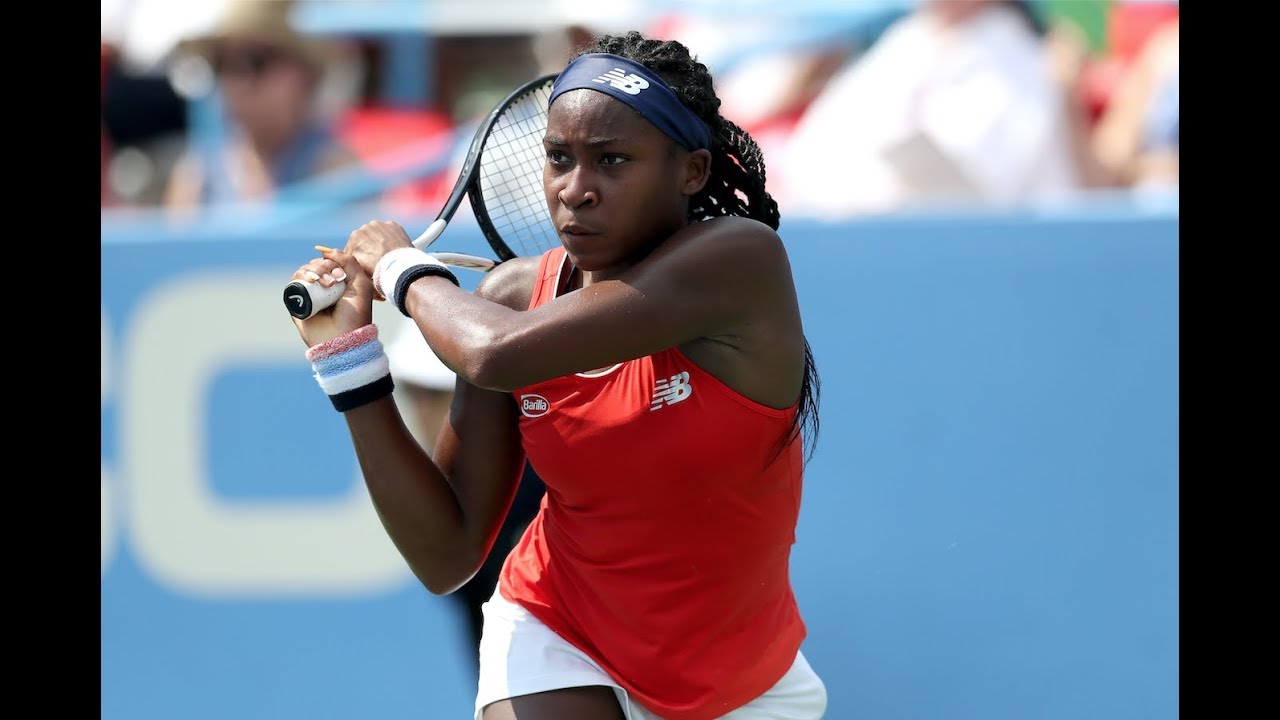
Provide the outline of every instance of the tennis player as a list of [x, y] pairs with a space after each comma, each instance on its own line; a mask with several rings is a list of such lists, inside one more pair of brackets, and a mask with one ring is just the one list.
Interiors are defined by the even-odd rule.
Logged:
[[[604, 37], [562, 71], [550, 98], [544, 177], [546, 203], [563, 245], [540, 256], [506, 261], [486, 276], [473, 295], [393, 222], [371, 222], [351, 233], [344, 251], [325, 251], [293, 275], [326, 285], [346, 279], [346, 292], [333, 307], [297, 324], [322, 387], [345, 417], [368, 488], [388, 533], [419, 579], [434, 593], [450, 593], [476, 574], [495, 540], [527, 457], [548, 488], [539, 513], [505, 561], [497, 590], [485, 605], [476, 720], [543, 719], [712, 720], [817, 719], [826, 710], [826, 689], [799, 649], [807, 633], [789, 581], [788, 563], [800, 506], [803, 468], [817, 431], [818, 378], [802, 327], [797, 298], [759, 148], [739, 127], [721, 116], [710, 73], [679, 43], [630, 34]], [[459, 376], [450, 416], [430, 458], [406, 428], [392, 399], [387, 362], [371, 318], [375, 292], [393, 302], [416, 323], [433, 350]]]

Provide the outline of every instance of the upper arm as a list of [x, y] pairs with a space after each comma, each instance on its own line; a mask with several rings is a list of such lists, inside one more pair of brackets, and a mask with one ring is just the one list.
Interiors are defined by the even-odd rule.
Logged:
[[[482, 551], [474, 561], [477, 568], [483, 562], [494, 542], [512, 502], [523, 470], [525, 455], [521, 444], [515, 403], [509, 393], [477, 387], [458, 377], [448, 418], [442, 425], [435, 444], [434, 461], [453, 488], [461, 506], [466, 508], [467, 533], [471, 539], [470, 547], [479, 547]], [[516, 308], [522, 299], [527, 308], [538, 259], [533, 258], [533, 268], [529, 268], [525, 259], [512, 260], [501, 264], [482, 280], [476, 291], [478, 296]]]
[[518, 257], [501, 263], [486, 274], [478, 284], [475, 295], [516, 311], [523, 311], [527, 310], [533, 294], [534, 286], [537, 281], [537, 273], [541, 257]]

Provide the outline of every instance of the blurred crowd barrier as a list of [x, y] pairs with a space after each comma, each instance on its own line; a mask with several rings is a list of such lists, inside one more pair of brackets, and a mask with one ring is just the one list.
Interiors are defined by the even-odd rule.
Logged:
[[[1124, 194], [1064, 208], [992, 212], [951, 212], [833, 222], [783, 218], [783, 229], [822, 383], [821, 436], [806, 479], [792, 573], [809, 632], [803, 651], [830, 689], [829, 717], [917, 720], [1119, 720], [1178, 716], [1179, 238], [1177, 204], [1143, 204]], [[246, 232], [234, 225], [179, 229], [154, 220], [113, 216], [102, 226], [102, 718], [129, 720], [313, 717], [452, 720], [469, 717], [476, 685], [460, 610], [417, 585], [375, 518], [342, 422], [318, 389], [281, 299], [282, 285], [301, 261], [368, 219], [368, 207], [326, 208]], [[450, 249], [483, 253], [484, 243], [473, 223], [455, 222]], [[400, 317], [380, 305], [374, 319], [386, 329]], [[407, 226], [425, 227], [430, 215], [404, 218]]]
[[103, 0], [102, 71], [102, 199], [104, 209], [163, 210], [176, 221], [199, 224], [197, 208], [234, 202], [258, 205], [287, 200], [300, 184], [316, 202], [335, 204], [375, 199], [389, 216], [438, 210], [454, 181], [468, 128], [506, 92], [536, 75], [557, 70], [596, 35], [632, 30], [685, 43], [715, 76], [724, 114], [754, 136], [765, 154], [770, 186], [784, 216], [857, 218], [941, 204], [1013, 209], [1105, 190], [1176, 193], [1178, 174], [1178, 2], [1169, 0], [800, 0], [783, 4], [758, 0], [622, 0], [598, 7], [565, 0], [548, 0], [535, 8], [512, 0], [294, 0], [214, 0], [177, 4], [156, 0]]

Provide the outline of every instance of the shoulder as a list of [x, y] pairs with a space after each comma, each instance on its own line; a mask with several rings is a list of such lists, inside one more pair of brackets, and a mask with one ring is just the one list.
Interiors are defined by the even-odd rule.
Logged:
[[792, 285], [791, 269], [783, 241], [776, 231], [761, 222], [741, 217], [719, 217], [686, 226], [674, 234], [631, 270], [633, 281], [658, 283], [653, 288], [676, 303], [689, 302], [692, 297], [719, 298], [742, 310], [761, 303], [765, 304]]
[[785, 246], [779, 234], [769, 226], [756, 220], [734, 216], [727, 216], [707, 220], [690, 225], [674, 235], [665, 245], [675, 252], [686, 252], [699, 262], [713, 262], [724, 263], [737, 270], [753, 266], [761, 267], [770, 266], [786, 258]]
[[738, 216], [723, 216], [706, 220], [689, 226], [703, 234], [721, 237], [731, 237], [738, 238], [741, 242], [769, 244], [780, 243], [781, 239], [776, 230], [757, 220]]
[[518, 311], [527, 310], [538, 278], [538, 272], [541, 256], [515, 258], [501, 263], [487, 273], [478, 285], [475, 295]]

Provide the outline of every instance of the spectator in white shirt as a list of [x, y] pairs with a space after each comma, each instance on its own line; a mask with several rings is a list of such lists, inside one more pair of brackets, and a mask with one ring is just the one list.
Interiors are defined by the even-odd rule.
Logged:
[[1005, 0], [923, 0], [914, 11], [891, 25], [872, 47], [832, 78], [798, 123], [779, 165], [782, 183], [778, 205], [787, 213], [835, 217], [890, 212], [922, 204], [956, 201], [1006, 207], [1040, 199], [1065, 196], [1081, 187], [1080, 173], [1072, 153], [1064, 94], [1048, 67], [1036, 18], [1024, 3]]

